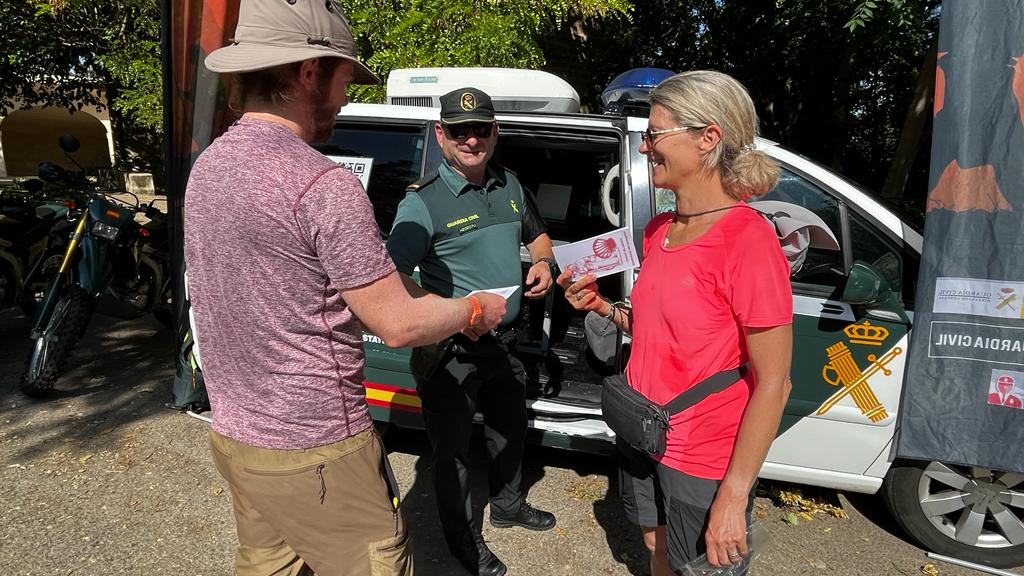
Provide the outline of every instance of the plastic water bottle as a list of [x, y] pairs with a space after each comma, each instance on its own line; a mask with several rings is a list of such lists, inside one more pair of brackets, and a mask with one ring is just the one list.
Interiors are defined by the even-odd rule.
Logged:
[[714, 566], [709, 563], [707, 555], [703, 554], [685, 565], [682, 573], [686, 576], [746, 576], [750, 567], [767, 549], [770, 543], [770, 537], [766, 529], [760, 523], [748, 525], [747, 534], [747, 542], [748, 552], [739, 563], [723, 566]]

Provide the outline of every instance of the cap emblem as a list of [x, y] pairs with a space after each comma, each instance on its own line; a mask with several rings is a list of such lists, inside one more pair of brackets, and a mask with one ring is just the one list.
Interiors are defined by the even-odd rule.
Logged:
[[461, 108], [465, 111], [473, 111], [476, 107], [476, 98], [474, 94], [470, 92], [466, 92], [461, 95], [460, 102]]

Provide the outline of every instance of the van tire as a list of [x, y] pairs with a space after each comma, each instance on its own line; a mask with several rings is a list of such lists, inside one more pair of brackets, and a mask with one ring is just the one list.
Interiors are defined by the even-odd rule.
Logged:
[[[923, 547], [936, 553], [976, 563], [999, 568], [1008, 568], [1024, 565], [1024, 542], [1012, 543], [993, 517], [993, 507], [998, 511], [1004, 510], [1021, 521], [1021, 509], [1002, 504], [1011, 493], [1024, 494], [1024, 475], [1011, 474], [983, 469], [950, 465], [937, 462], [897, 461], [888, 472], [881, 492], [893, 517], [904, 530]], [[972, 544], [955, 540], [958, 531], [963, 538], [964, 529], [957, 529], [957, 522], [965, 514], [979, 515], [984, 514], [982, 529], [978, 537], [970, 537]], [[950, 502], [949, 511], [943, 514], [937, 507], [942, 502]], [[933, 501], [929, 512], [923, 504], [924, 499]]]

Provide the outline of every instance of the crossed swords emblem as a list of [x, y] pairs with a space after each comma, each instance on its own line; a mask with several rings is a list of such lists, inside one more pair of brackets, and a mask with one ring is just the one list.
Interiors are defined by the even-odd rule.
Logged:
[[1009, 307], [1010, 309], [1016, 311], [1012, 304], [1017, 298], [1017, 293], [1012, 293], [1005, 297], [1005, 298], [997, 295], [997, 298], [1001, 301], [996, 305], [996, 309], [1000, 310], [1005, 307]]
[[878, 359], [876, 355], [872, 354], [866, 357], [872, 365], [861, 371], [849, 348], [841, 341], [825, 349], [830, 361], [822, 368], [822, 375], [825, 380], [834, 386], [842, 385], [842, 389], [838, 391], [825, 401], [817, 411], [816, 415], [823, 415], [842, 399], [849, 395], [863, 414], [872, 422], [878, 422], [888, 417], [888, 413], [868, 384], [869, 378], [880, 371], [889, 376], [893, 373], [885, 366], [903, 351], [900, 347], [895, 347]]

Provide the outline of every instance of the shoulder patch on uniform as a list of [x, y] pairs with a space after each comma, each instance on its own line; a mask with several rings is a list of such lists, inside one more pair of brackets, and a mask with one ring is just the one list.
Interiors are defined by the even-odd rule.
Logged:
[[415, 191], [437, 179], [439, 175], [438, 170], [433, 170], [425, 175], [421, 178], [415, 182], [407, 186], [407, 190], [413, 190]]

